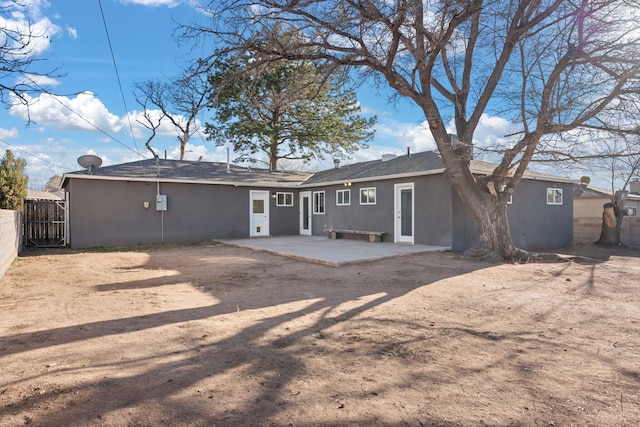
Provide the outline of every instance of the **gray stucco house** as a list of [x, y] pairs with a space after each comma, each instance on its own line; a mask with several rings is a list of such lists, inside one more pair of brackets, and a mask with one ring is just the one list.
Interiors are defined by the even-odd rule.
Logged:
[[[329, 229], [382, 231], [384, 241], [443, 246], [462, 251], [479, 241], [474, 219], [453, 190], [439, 155], [432, 151], [403, 156], [384, 155], [382, 159], [342, 166], [316, 173], [292, 172], [273, 172], [262, 169], [250, 169], [222, 163], [198, 162], [152, 159], [64, 174], [62, 185], [69, 197], [69, 242], [73, 248], [198, 241], [219, 239], [290, 235], [326, 235]], [[532, 172], [527, 174], [516, 190], [508, 207], [513, 240], [521, 248], [531, 250], [558, 248], [572, 244], [572, 180]], [[485, 174], [495, 166], [489, 163], [472, 160], [473, 173]]]

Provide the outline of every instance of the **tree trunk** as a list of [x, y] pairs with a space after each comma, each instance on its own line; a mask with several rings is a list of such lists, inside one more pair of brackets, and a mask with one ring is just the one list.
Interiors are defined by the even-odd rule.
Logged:
[[505, 259], [514, 257], [518, 254], [512, 241], [510, 229], [507, 216], [506, 207], [495, 203], [488, 207], [482, 214], [485, 219], [483, 222], [478, 224], [478, 229], [481, 243], [486, 246], [490, 247]]
[[622, 223], [626, 210], [617, 206], [613, 203], [607, 203], [603, 205], [603, 212], [601, 233], [599, 238], [594, 244], [605, 246], [623, 246], [620, 236]]
[[278, 153], [277, 148], [278, 150], [277, 140], [273, 139], [277, 142], [272, 142], [272, 144], [269, 149], [269, 166], [271, 171], [277, 171], [278, 163]]
[[180, 158], [179, 158], [181, 161], [184, 160], [185, 152], [185, 145], [180, 137], [178, 137], [178, 138], [180, 142]]
[[[476, 221], [479, 234], [481, 248], [489, 251], [481, 257], [488, 260], [496, 260], [500, 259], [509, 260], [518, 260], [522, 258], [523, 252], [515, 247], [512, 240], [507, 214], [507, 209], [506, 204], [500, 203], [498, 199], [492, 200], [486, 200], [490, 198], [485, 197], [485, 203], [470, 206], [470, 209]], [[476, 252], [477, 250], [469, 252]]]
[[528, 253], [519, 249], [513, 245], [507, 213], [507, 194], [485, 192], [476, 184], [467, 185], [454, 182], [454, 188], [470, 210], [476, 222], [480, 240], [480, 246], [465, 250], [465, 255], [490, 261], [509, 260], [520, 260], [528, 258]]
[[180, 160], [184, 160], [186, 144], [188, 143], [189, 137], [189, 124], [188, 122], [186, 128], [182, 131], [182, 136], [178, 136], [178, 140], [180, 145]]

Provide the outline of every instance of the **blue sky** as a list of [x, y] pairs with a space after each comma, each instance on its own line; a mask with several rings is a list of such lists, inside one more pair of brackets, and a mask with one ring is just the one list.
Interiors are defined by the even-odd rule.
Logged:
[[[55, 0], [29, 0], [23, 16], [11, 17], [16, 22], [30, 20], [51, 42], [42, 48], [38, 57], [44, 60], [36, 65], [45, 69], [58, 68], [65, 76], [48, 81], [57, 98], [46, 95], [34, 98], [30, 111], [31, 122], [27, 127], [26, 109], [7, 106], [0, 111], [0, 151], [9, 149], [29, 163], [26, 170], [32, 188], [42, 187], [51, 176], [80, 169], [76, 159], [83, 154], [93, 154], [102, 158], [104, 166], [150, 157], [144, 145], [149, 132], [135, 121], [140, 109], [133, 96], [134, 83], [173, 76], [179, 73], [179, 63], [186, 60], [189, 46], [178, 46], [173, 36], [176, 22], [191, 22], [203, 18], [187, 0]], [[360, 151], [346, 163], [376, 159], [384, 153], [403, 154], [409, 148], [414, 152], [435, 149], [435, 145], [423, 123], [423, 115], [417, 107], [405, 101], [395, 104], [389, 103], [387, 94], [377, 88], [361, 87], [358, 92], [363, 113], [378, 115], [376, 135], [369, 149]], [[216, 147], [202, 137], [194, 136], [187, 148], [186, 160], [226, 161], [226, 147]], [[497, 117], [485, 116], [476, 135], [478, 143], [501, 138], [509, 132], [507, 121]], [[163, 154], [166, 149], [168, 158], [178, 158], [178, 144], [174, 129], [168, 126], [151, 144]], [[311, 167], [321, 169], [332, 167], [331, 158], [313, 163]], [[201, 123], [207, 121], [211, 113], [205, 111], [200, 118]], [[109, 39], [103, 22], [100, 4], [104, 13]], [[110, 39], [116, 66], [109, 47]]]

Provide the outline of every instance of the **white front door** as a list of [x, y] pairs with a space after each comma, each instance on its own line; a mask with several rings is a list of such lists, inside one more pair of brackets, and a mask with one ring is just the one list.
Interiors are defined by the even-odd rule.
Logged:
[[404, 243], [414, 243], [414, 183], [408, 183], [406, 184], [395, 184], [394, 189], [395, 196], [394, 198], [395, 228], [394, 233], [395, 237], [394, 241]]
[[269, 191], [250, 191], [250, 237], [269, 236]]
[[300, 235], [311, 235], [312, 218], [311, 203], [311, 192], [301, 192], [299, 196], [300, 206]]

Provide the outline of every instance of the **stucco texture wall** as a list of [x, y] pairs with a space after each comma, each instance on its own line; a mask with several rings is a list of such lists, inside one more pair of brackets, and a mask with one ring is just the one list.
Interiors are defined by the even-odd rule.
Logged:
[[[592, 218], [601, 217], [603, 210], [603, 205], [611, 202], [611, 198], [576, 198], [574, 201], [574, 218]], [[632, 200], [629, 199], [623, 204], [627, 207], [635, 208], [635, 216], [640, 216], [640, 201], [634, 199]]]
[[[71, 179], [66, 188], [69, 193], [70, 243], [72, 248], [106, 247], [145, 244], [194, 242], [220, 238], [241, 238], [249, 236], [250, 206], [249, 188], [217, 185], [170, 183], [161, 183], [159, 193], [167, 196], [167, 209], [164, 213], [156, 210], [157, 183], [123, 181], [104, 181], [80, 179]], [[294, 234], [298, 233], [296, 208], [275, 207], [275, 200], [271, 199], [271, 230], [281, 234]]]
[[20, 211], [6, 210], [0, 210], [0, 278], [4, 275], [18, 254], [22, 244], [22, 214]]
[[[441, 175], [373, 181], [364, 183], [355, 183], [349, 188], [340, 185], [325, 187], [321, 189], [309, 189], [314, 192], [325, 191], [325, 214], [313, 214], [312, 221], [313, 235], [327, 236], [327, 229], [336, 229], [378, 231], [386, 233], [382, 240], [388, 242], [395, 242], [395, 224], [394, 201], [396, 184], [414, 184], [414, 244], [451, 246], [452, 235], [451, 188], [447, 180]], [[365, 188], [376, 188], [376, 204], [360, 204], [360, 190]], [[350, 204], [346, 206], [338, 206], [336, 202], [336, 190], [350, 190]]]
[[[509, 222], [513, 241], [517, 247], [527, 250], [539, 250], [554, 249], [571, 245], [573, 240], [573, 215], [572, 184], [566, 184], [538, 181], [527, 181], [523, 180], [513, 193], [512, 203], [507, 206]], [[458, 196], [454, 194], [454, 250], [463, 250], [479, 243], [479, 237], [474, 218]], [[547, 205], [547, 188], [558, 188], [563, 190], [563, 203], [559, 205]]]
[[611, 201], [610, 199], [602, 198], [575, 198], [574, 201], [574, 217], [596, 217], [602, 214], [604, 204]]

